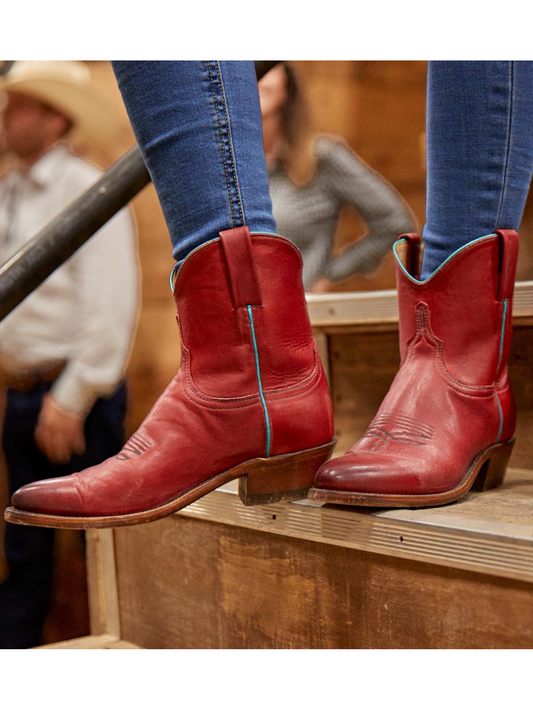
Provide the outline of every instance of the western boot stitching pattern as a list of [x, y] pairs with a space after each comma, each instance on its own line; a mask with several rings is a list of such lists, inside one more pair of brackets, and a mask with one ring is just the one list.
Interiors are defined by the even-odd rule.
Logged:
[[[188, 386], [195, 396], [201, 400], [214, 404], [219, 403], [223, 406], [225, 403], [242, 402], [248, 402], [248, 405], [242, 405], [242, 407], [246, 407], [256, 404], [258, 395], [254, 394], [244, 396], [232, 397], [219, 397], [207, 395], [201, 392], [195, 385], [192, 379], [190, 371], [190, 357], [186, 348], [182, 345], [182, 361]], [[319, 359], [318, 353], [315, 346], [313, 355], [314, 359], [314, 366], [312, 372], [300, 381], [288, 386], [263, 391], [266, 398], [270, 399], [274, 396], [292, 391], [298, 391], [294, 395], [290, 395], [286, 398], [275, 398], [278, 399], [288, 399], [311, 391], [317, 384], [320, 376]], [[311, 387], [304, 389], [308, 384]]]
[[383, 413], [376, 417], [362, 438], [370, 439], [375, 437], [376, 441], [372, 444], [371, 451], [382, 451], [386, 446], [389, 441], [393, 441], [409, 445], [425, 446], [432, 437], [435, 431], [434, 427], [418, 421], [408, 416], [399, 415], [390, 413]]
[[221, 150], [223, 155], [223, 163], [232, 218], [233, 226], [238, 227], [245, 224], [244, 209], [238, 175], [228, 107], [221, 67], [219, 61], [206, 61], [206, 65], [212, 92], [213, 104], [215, 109]]
[[450, 386], [460, 393], [472, 397], [471, 393], [462, 393], [460, 388], [479, 393], [482, 398], [492, 394], [494, 384], [481, 385], [477, 385], [466, 383], [456, 378], [447, 368], [444, 356], [444, 344], [434, 333], [431, 326], [429, 306], [425, 303], [421, 302], [416, 306], [417, 314], [417, 331], [409, 343], [404, 362], [401, 367], [403, 367], [414, 355], [417, 346], [423, 339], [436, 350], [432, 356], [437, 370]]
[[120, 453], [114, 457], [115, 459], [122, 460], [127, 460], [131, 457], [126, 453], [129, 452], [139, 456], [145, 452], [153, 443], [142, 437], [139, 433], [135, 433], [124, 446]]

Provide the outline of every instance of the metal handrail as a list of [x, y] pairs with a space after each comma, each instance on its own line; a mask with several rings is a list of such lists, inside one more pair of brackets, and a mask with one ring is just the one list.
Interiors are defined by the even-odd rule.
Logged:
[[[80, 247], [149, 183], [151, 179], [146, 167], [139, 147], [135, 145], [110, 167], [96, 183], [66, 208], [0, 268], [0, 322], [56, 269], [60, 266]], [[258, 80], [280, 61], [256, 61], [255, 67]]]

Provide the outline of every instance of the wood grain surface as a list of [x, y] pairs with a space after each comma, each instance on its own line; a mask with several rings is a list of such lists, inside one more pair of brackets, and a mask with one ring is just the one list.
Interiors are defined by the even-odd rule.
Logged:
[[531, 648], [533, 639], [533, 592], [532, 585], [327, 545], [176, 516], [143, 526], [115, 531], [122, 639], [142, 647], [157, 648]]

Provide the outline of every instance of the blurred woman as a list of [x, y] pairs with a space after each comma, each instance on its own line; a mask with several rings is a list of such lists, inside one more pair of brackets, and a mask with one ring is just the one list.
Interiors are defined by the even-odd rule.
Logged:
[[[311, 129], [298, 80], [290, 64], [283, 63], [266, 74], [259, 84], [265, 150], [273, 212], [278, 231], [292, 240], [302, 252], [304, 288], [313, 291], [326, 291], [330, 281], [342, 280], [356, 273], [363, 274], [376, 270], [400, 233], [414, 231], [415, 222], [407, 206], [392, 186], [360, 159], [341, 139], [324, 135], [317, 136]], [[352, 205], [367, 226], [367, 234], [335, 256], [331, 254], [342, 207]]]

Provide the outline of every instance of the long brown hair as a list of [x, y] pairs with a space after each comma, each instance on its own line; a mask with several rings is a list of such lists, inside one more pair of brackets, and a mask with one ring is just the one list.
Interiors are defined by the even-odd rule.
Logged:
[[289, 62], [283, 62], [282, 66], [285, 70], [287, 98], [281, 110], [281, 128], [283, 139], [283, 148], [280, 158], [280, 162], [289, 179], [298, 185], [302, 185], [310, 181], [314, 174], [316, 166], [316, 160], [314, 152], [314, 146], [316, 135], [313, 128], [308, 104], [296, 70]]

